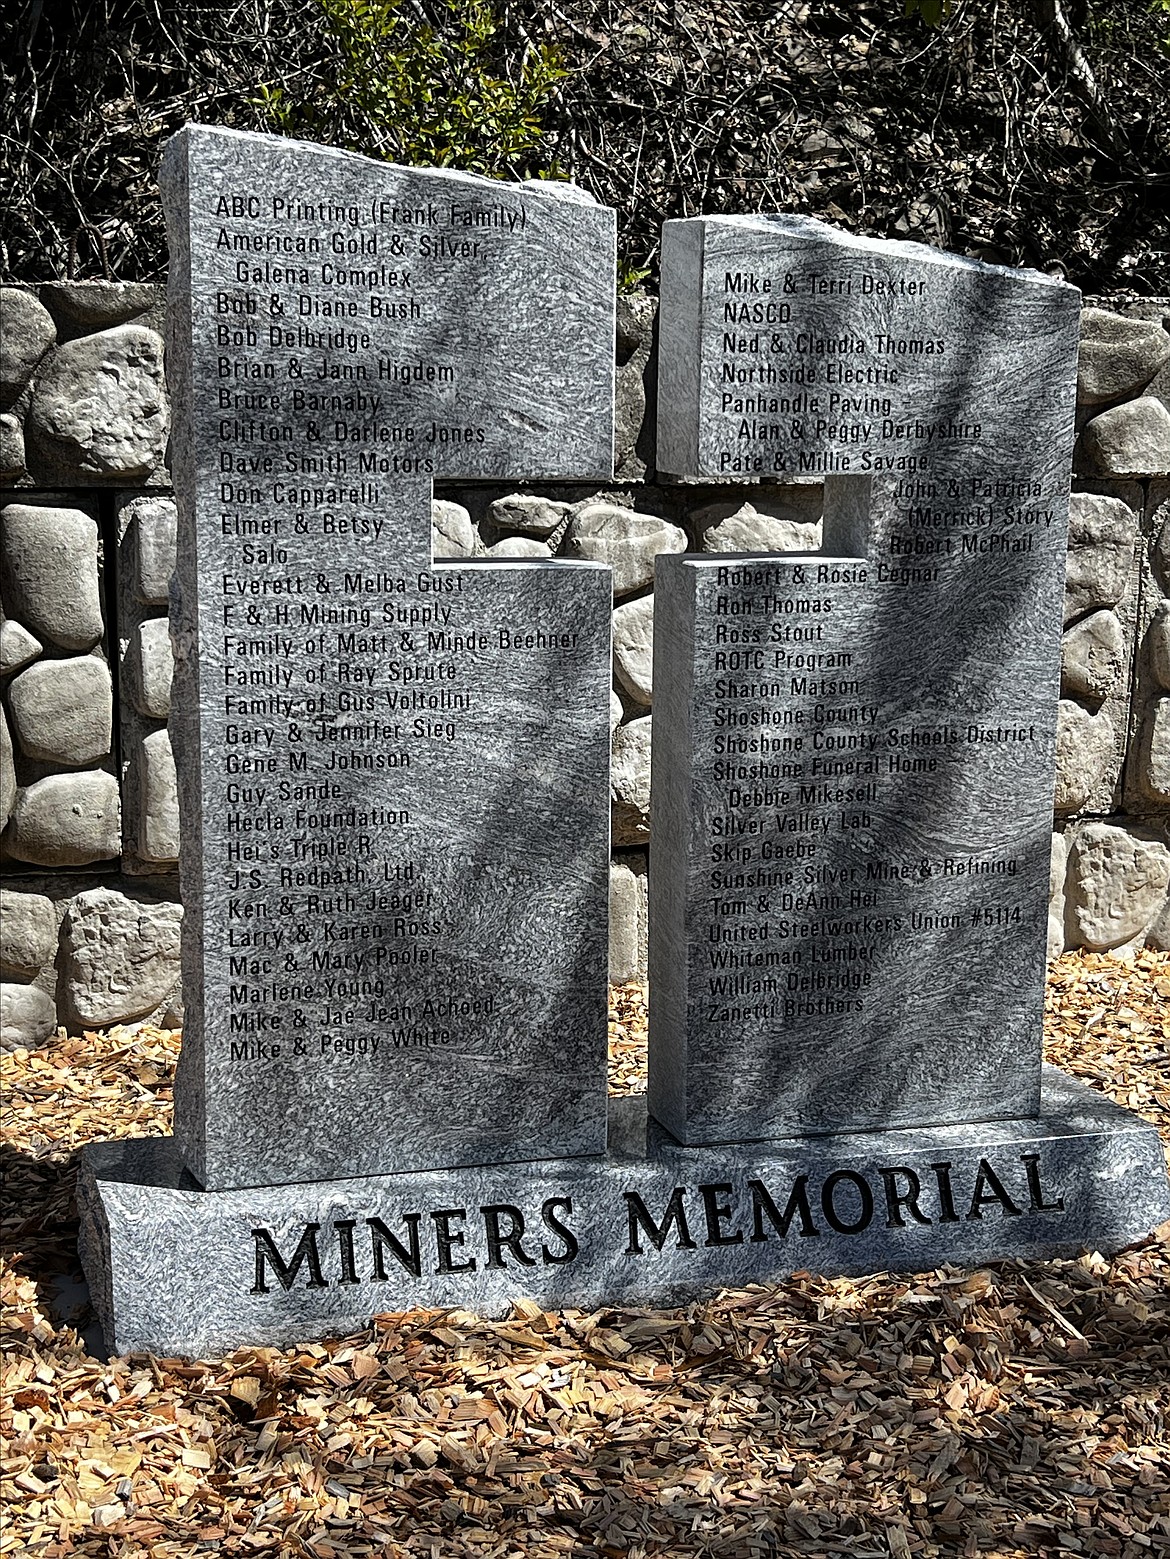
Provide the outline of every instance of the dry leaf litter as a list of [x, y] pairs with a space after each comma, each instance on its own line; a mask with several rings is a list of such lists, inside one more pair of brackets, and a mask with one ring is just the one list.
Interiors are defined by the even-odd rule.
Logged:
[[[525, 1302], [503, 1323], [450, 1311], [381, 1316], [356, 1336], [285, 1350], [255, 1348], [203, 1363], [136, 1356], [103, 1361], [75, 1326], [58, 1319], [52, 1295], [76, 1273], [72, 1156], [88, 1140], [167, 1132], [177, 1034], [125, 1027], [6, 1056], [8, 1211], [4, 1227], [7, 1346], [3, 1555], [186, 1556], [195, 1554], [523, 1559], [818, 1556], [903, 1559], [910, 1555], [1085, 1555], [1148, 1559], [1170, 1554], [1170, 1229], [1113, 1259], [1005, 1263], [907, 1278], [823, 1279], [802, 1272], [780, 1285], [728, 1292], [684, 1309], [547, 1313]], [[1068, 954], [1051, 968], [1048, 991], [1048, 1056], [1170, 1131], [1170, 958], [1142, 953], [1131, 967], [1099, 955]], [[644, 1087], [645, 991], [615, 990], [610, 1024], [614, 1093]]]

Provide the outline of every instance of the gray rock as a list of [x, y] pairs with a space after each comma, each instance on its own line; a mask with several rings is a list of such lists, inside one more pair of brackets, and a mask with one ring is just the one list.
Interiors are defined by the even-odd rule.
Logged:
[[531, 494], [513, 494], [492, 501], [487, 510], [487, 522], [496, 531], [517, 531], [545, 538], [559, 527], [570, 506], [566, 503]]
[[611, 798], [612, 842], [615, 847], [646, 845], [650, 837], [650, 798], [652, 717], [648, 715], [619, 726], [613, 736], [611, 766]]
[[1147, 385], [1170, 358], [1170, 335], [1158, 321], [1126, 317], [1101, 309], [1088, 307], [1081, 314], [1081, 339], [1078, 366], [1078, 403], [1101, 404], [1133, 394]]
[[1137, 750], [1133, 758], [1136, 768], [1137, 785], [1141, 794], [1160, 808], [1170, 804], [1170, 694], [1153, 700], [1147, 708], [1142, 720]]
[[103, 659], [93, 655], [60, 660], [43, 660], [22, 671], [10, 684], [9, 701], [15, 734], [26, 757], [79, 768], [98, 761], [110, 753], [112, 740], [113, 700], [110, 670]]
[[7, 713], [0, 708], [0, 829], [6, 825], [13, 809], [18, 789], [15, 776], [13, 746], [9, 729]]
[[1070, 501], [1064, 620], [1066, 624], [1092, 610], [1115, 605], [1124, 593], [1132, 570], [1137, 524], [1137, 514], [1118, 498], [1089, 493], [1072, 493]]
[[99, 590], [97, 525], [89, 515], [75, 509], [10, 503], [0, 513], [0, 539], [7, 568], [11, 612], [38, 638], [71, 650], [89, 650], [101, 638], [104, 627]]
[[119, 788], [116, 779], [106, 772], [93, 770], [48, 776], [18, 791], [5, 839], [10, 854], [18, 860], [42, 866], [76, 866], [112, 859], [120, 854], [121, 825]]
[[81, 282], [56, 282], [43, 284], [40, 290], [41, 298], [54, 313], [72, 326], [82, 327], [87, 331], [107, 328], [135, 318], [158, 306], [163, 300], [163, 289], [155, 284], [115, 282], [100, 280]]
[[10, 675], [31, 663], [42, 653], [43, 645], [19, 623], [12, 619], [6, 619], [0, 625], [0, 676]]
[[1146, 946], [1152, 950], [1162, 952], [1170, 952], [1170, 896], [1168, 896], [1164, 907], [1147, 930], [1145, 938]]
[[793, 512], [800, 515], [801, 511], [794, 503], [788, 512], [770, 512], [757, 507], [753, 502], [745, 501], [737, 506], [729, 503], [707, 506], [696, 511], [693, 518], [701, 538], [701, 549], [708, 553], [767, 553], [816, 551], [821, 547], [822, 529], [818, 519], [794, 519]]
[[620, 685], [636, 706], [647, 708], [652, 703], [653, 680], [653, 637], [654, 599], [652, 594], [616, 606], [613, 616], [613, 654], [615, 675]]
[[1102, 412], [1085, 425], [1081, 438], [1081, 463], [1088, 472], [1103, 476], [1149, 476], [1170, 473], [1170, 410], [1156, 397], [1144, 396]]
[[175, 567], [177, 514], [174, 500], [164, 497], [147, 496], [134, 499], [128, 507], [127, 525], [134, 529], [133, 552], [135, 563], [135, 577], [134, 592], [138, 600], [144, 605], [163, 606], [167, 604], [170, 581]]
[[165, 720], [170, 713], [174, 663], [168, 618], [146, 618], [139, 624], [134, 640], [133, 699], [136, 709], [146, 717]]
[[1047, 955], [1049, 959], [1057, 957], [1064, 951], [1065, 885], [1068, 852], [1065, 837], [1058, 832], [1052, 835], [1052, 848], [1050, 862]]
[[142, 739], [139, 749], [139, 787], [138, 852], [144, 861], [171, 863], [179, 859], [179, 814], [176, 772], [168, 731], [153, 731]]
[[0, 396], [6, 405], [18, 395], [31, 378], [39, 363], [56, 339], [56, 330], [51, 316], [32, 294], [18, 288], [0, 286]]
[[1083, 824], [1077, 831], [1070, 862], [1069, 891], [1071, 910], [1079, 943], [1087, 949], [1101, 951], [1118, 948], [1140, 939], [1161, 912], [1170, 880], [1170, 850], [1157, 841], [1138, 838], [1123, 829], [1100, 821]]
[[1079, 621], [1062, 636], [1062, 690], [1100, 702], [1116, 687], [1124, 671], [1126, 659], [1126, 647], [1124, 631], [1116, 615], [1108, 610], [1100, 610]]
[[619, 295], [617, 309], [614, 435], [615, 474], [621, 482], [651, 480], [653, 463], [654, 378], [651, 360], [656, 301], [643, 294]]
[[131, 481], [149, 476], [163, 461], [169, 427], [169, 408], [163, 374], [163, 341], [155, 331], [131, 323], [79, 338], [58, 346], [39, 371], [25, 429], [31, 467], [42, 480], [84, 483], [95, 480]]
[[485, 556], [496, 559], [521, 558], [538, 559], [546, 561], [551, 560], [553, 554], [547, 543], [531, 536], [513, 536], [504, 538], [486, 549]]
[[166, 999], [179, 981], [181, 906], [175, 903], [135, 901], [109, 888], [100, 887], [79, 894], [70, 902], [62, 929], [65, 989], [73, 1015], [86, 1026], [102, 1028], [148, 1016]]
[[1156, 685], [1170, 692], [1170, 600], [1163, 600], [1156, 610], [1148, 628], [1145, 641], [1149, 667]]
[[0, 886], [0, 977], [6, 980], [29, 981], [34, 980], [43, 967], [53, 961], [57, 947], [57, 920], [52, 901], [43, 895]]
[[613, 598], [621, 599], [653, 583], [654, 559], [661, 553], [683, 553], [687, 547], [687, 537], [680, 528], [656, 516], [642, 514], [605, 501], [588, 500], [573, 506], [561, 550], [563, 556], [607, 564], [613, 570]]
[[621, 699], [616, 691], [610, 691], [610, 718], [609, 722], [611, 746], [614, 732], [624, 717], [624, 707]]
[[611, 861], [609, 897], [609, 980], [613, 984], [647, 980], [648, 899], [645, 861], [636, 855], [624, 859]]
[[1151, 561], [1154, 572], [1160, 582], [1165, 593], [1170, 594], [1170, 503], [1166, 503], [1156, 509], [1152, 518], [1151, 531], [1153, 538], [1151, 549]]
[[432, 555], [435, 560], [471, 557], [480, 550], [479, 538], [467, 509], [456, 503], [445, 500], [433, 500], [431, 505], [432, 527]]
[[1059, 704], [1056, 746], [1056, 772], [1054, 810], [1058, 816], [1069, 816], [1084, 807], [1104, 777], [1113, 751], [1115, 734], [1113, 724], [1106, 712], [1091, 713], [1074, 700], [1061, 699]]
[[13, 411], [0, 412], [0, 481], [11, 483], [18, 481], [26, 475], [26, 462], [23, 423], [19, 415]]
[[9, 1050], [20, 1048], [31, 1049], [43, 1043], [53, 1035], [58, 1025], [54, 1003], [50, 996], [34, 985], [6, 983], [0, 984], [0, 1049]]

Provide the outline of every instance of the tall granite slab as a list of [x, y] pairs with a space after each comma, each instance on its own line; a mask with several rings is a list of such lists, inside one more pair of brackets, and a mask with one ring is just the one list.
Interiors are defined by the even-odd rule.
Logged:
[[774, 1280], [801, 1268], [829, 1274], [932, 1270], [945, 1263], [978, 1264], [1007, 1254], [1038, 1258], [1119, 1250], [1170, 1215], [1158, 1131], [1081, 1084], [1046, 1068], [1041, 1120], [854, 1134], [725, 1147], [683, 1148], [646, 1118], [643, 1098], [613, 1099], [610, 1148], [605, 1157], [257, 1188], [208, 1194], [193, 1184], [168, 1138], [112, 1143], [86, 1152], [77, 1195], [93, 1301], [108, 1345], [118, 1352], [210, 1355], [244, 1344], [277, 1344], [358, 1330], [374, 1312], [443, 1305], [502, 1315], [518, 1297], [535, 1298], [541, 1305], [675, 1304], [718, 1288]]
[[679, 475], [826, 482], [825, 540], [821, 555], [658, 559], [655, 637], [654, 886], [650, 943], [650, 1110], [686, 1144], [1037, 1116], [1040, 1100], [1041, 1026], [1063, 577], [1073, 425], [1079, 293], [1046, 276], [984, 265], [915, 245], [857, 238], [804, 218], [743, 218], [669, 222], [663, 240], [658, 465]]
[[607, 569], [529, 562], [432, 564], [429, 536], [432, 477], [603, 479], [612, 469], [614, 215], [569, 185], [504, 184], [446, 170], [398, 168], [303, 142], [190, 126], [167, 145], [162, 181], [171, 249], [169, 373], [175, 397], [174, 471], [180, 510], [173, 631], [176, 654], [173, 741], [180, 780], [186, 1028], [176, 1087], [176, 1136], [184, 1163], [207, 1189], [599, 1152], [605, 1143], [607, 800], [610, 577]]

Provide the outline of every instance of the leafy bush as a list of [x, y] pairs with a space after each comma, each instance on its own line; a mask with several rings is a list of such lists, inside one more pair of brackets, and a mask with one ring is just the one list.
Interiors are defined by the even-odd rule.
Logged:
[[496, 74], [501, 65], [496, 19], [488, 0], [435, 0], [433, 22], [404, 14], [403, 0], [318, 0], [335, 54], [331, 78], [318, 82], [310, 97], [300, 101], [283, 86], [265, 87], [257, 104], [273, 129], [405, 164], [448, 166], [494, 176], [533, 172], [545, 139], [540, 114], [566, 73], [556, 47], [529, 45], [511, 65], [511, 76]]

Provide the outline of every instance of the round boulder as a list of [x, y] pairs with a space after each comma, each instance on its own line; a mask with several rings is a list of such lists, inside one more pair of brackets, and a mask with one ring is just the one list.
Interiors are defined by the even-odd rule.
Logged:
[[26, 465], [23, 423], [15, 411], [0, 412], [0, 480], [10, 483], [16, 482], [26, 474]]
[[432, 555], [435, 560], [460, 558], [474, 556], [479, 550], [479, 538], [467, 509], [456, 503], [445, 500], [432, 500]]
[[1056, 745], [1056, 777], [1054, 809], [1058, 816], [1068, 816], [1086, 807], [1105, 777], [1114, 748], [1115, 730], [1106, 713], [1093, 714], [1073, 700], [1061, 699], [1059, 703]]
[[4, 287], [0, 289], [0, 395], [7, 404], [15, 399], [28, 382], [45, 354], [56, 340], [56, 331], [51, 315], [33, 295], [18, 288]]
[[1062, 688], [1100, 703], [1121, 680], [1126, 662], [1125, 634], [1114, 612], [1103, 610], [1094, 613], [1078, 622], [1065, 633], [1062, 642]]
[[1170, 335], [1158, 321], [1127, 317], [1097, 308], [1085, 308], [1081, 315], [1081, 336], [1078, 366], [1077, 400], [1084, 405], [1102, 404], [1133, 394], [1150, 383], [1170, 357]]
[[1140, 839], [1124, 829], [1096, 821], [1079, 827], [1071, 856], [1069, 884], [1072, 914], [1079, 944], [1091, 950], [1102, 951], [1120, 947], [1139, 939], [1161, 914], [1170, 880], [1170, 850], [1157, 841]]
[[1108, 477], [1164, 475], [1170, 472], [1170, 410], [1155, 396], [1144, 396], [1101, 412], [1086, 425], [1081, 436], [1081, 449], [1084, 463], [1090, 472]]
[[588, 500], [572, 508], [562, 548], [562, 556], [607, 564], [613, 569], [613, 596], [620, 600], [653, 583], [655, 557], [662, 553], [681, 553], [687, 550], [687, 537], [680, 528], [656, 516], [638, 513], [609, 502]]
[[1114, 497], [1088, 493], [1073, 493], [1070, 499], [1064, 618], [1066, 624], [1092, 610], [1114, 606], [1124, 594], [1132, 569], [1138, 516], [1125, 503]]
[[67, 774], [50, 775], [18, 791], [4, 840], [11, 855], [18, 860], [42, 866], [78, 866], [111, 859], [121, 854], [121, 825], [119, 787], [114, 776], [103, 771], [88, 770]]
[[98, 528], [95, 521], [81, 510], [15, 503], [0, 510], [0, 540], [7, 569], [11, 609], [29, 632], [64, 649], [79, 651], [91, 649], [102, 636], [104, 626], [100, 598], [98, 568]]
[[42, 653], [43, 645], [19, 623], [8, 618], [0, 626], [0, 675], [10, 675], [33, 661]]
[[177, 777], [169, 733], [164, 729], [154, 731], [143, 738], [138, 753], [139, 787], [138, 851], [145, 861], [172, 863], [179, 858], [179, 815]]
[[613, 653], [614, 673], [619, 684], [635, 705], [646, 708], [652, 704], [652, 691], [654, 598], [652, 594], [616, 606], [613, 615]]
[[130, 324], [74, 339], [57, 348], [38, 375], [26, 424], [26, 438], [39, 478], [83, 483], [97, 479], [124, 480], [147, 477], [163, 460], [169, 426], [169, 407], [163, 377], [163, 341], [156, 331]]
[[1146, 644], [1150, 669], [1157, 686], [1170, 692], [1170, 599], [1162, 601], [1156, 610], [1147, 631]]
[[104, 758], [111, 750], [113, 709], [110, 671], [104, 660], [92, 655], [61, 660], [42, 660], [23, 671], [10, 683], [9, 702], [15, 733], [26, 757], [71, 767], [82, 767]]
[[487, 519], [492, 530], [498, 532], [521, 532], [541, 538], [547, 537], [558, 528], [569, 508], [568, 504], [532, 494], [513, 494], [492, 501], [488, 506]]
[[14, 753], [6, 712], [0, 709], [0, 829], [6, 825], [14, 807], [18, 789], [15, 778]]
[[179, 983], [180, 905], [172, 903], [135, 901], [109, 888], [97, 888], [77, 895], [70, 903], [63, 927], [66, 991], [72, 1012], [81, 1023], [95, 1028], [142, 1018], [157, 1009]]
[[22, 1048], [30, 1049], [43, 1043], [53, 1035], [58, 1025], [54, 1003], [51, 997], [35, 986], [5, 982], [0, 985], [0, 1048], [7, 1050]]
[[43, 895], [0, 887], [0, 977], [6, 980], [32, 981], [44, 966], [54, 959], [57, 947], [57, 921], [52, 901]]
[[611, 769], [611, 812], [612, 844], [616, 847], [646, 845], [650, 836], [651, 716], [647, 715], [619, 726], [613, 734]]
[[170, 712], [174, 665], [168, 618], [147, 618], [139, 624], [133, 643], [131, 684], [133, 700], [138, 711], [149, 718], [166, 720]]
[[533, 536], [516, 535], [503, 538], [486, 549], [485, 557], [501, 560], [515, 559], [521, 560], [551, 561], [552, 553], [547, 543]]

